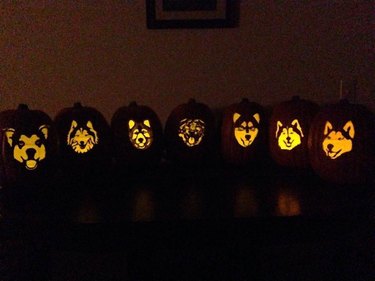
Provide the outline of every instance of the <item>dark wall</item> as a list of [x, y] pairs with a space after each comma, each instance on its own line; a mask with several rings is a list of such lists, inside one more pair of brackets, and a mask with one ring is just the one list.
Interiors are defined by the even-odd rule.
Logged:
[[164, 121], [173, 107], [193, 96], [215, 108], [220, 108], [233, 102], [244, 96], [266, 105], [285, 99], [296, 94], [321, 103], [336, 100], [339, 96], [340, 79], [344, 81], [344, 92], [349, 89], [353, 80], [357, 80], [358, 101], [375, 108], [374, 94], [375, 86], [373, 67], [374, 55], [374, 29], [375, 5], [373, 1], [241, 1], [239, 27], [230, 29], [147, 30], [146, 25], [145, 1], [119, 0], [74, 3], [70, 1], [25, 1], [5, 1], [0, 6], [0, 109], [14, 108], [20, 102], [28, 103], [33, 108], [39, 108], [54, 116], [59, 109], [71, 105], [78, 99], [85, 104], [97, 107], [109, 119], [118, 107], [133, 100], [152, 106]]

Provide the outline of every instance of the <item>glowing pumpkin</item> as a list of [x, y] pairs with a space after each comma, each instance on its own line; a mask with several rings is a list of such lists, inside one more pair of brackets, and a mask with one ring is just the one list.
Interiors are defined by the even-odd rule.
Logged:
[[266, 152], [267, 123], [263, 108], [258, 104], [253, 102], [249, 102], [248, 99], [244, 99], [239, 103], [233, 104], [226, 108], [223, 115], [221, 130], [221, 152], [224, 160], [230, 164], [239, 165], [244, 165], [257, 162], [261, 159], [265, 158]]
[[157, 115], [150, 107], [137, 105], [134, 101], [127, 106], [122, 107], [117, 110], [112, 117], [111, 126], [113, 134], [116, 154], [115, 155], [116, 159], [119, 166], [134, 167], [133, 168], [154, 166], [160, 162], [162, 151], [162, 125]]
[[88, 177], [95, 176], [96, 172], [100, 173], [109, 167], [111, 162], [111, 146], [110, 128], [102, 114], [94, 108], [82, 106], [80, 103], [75, 103], [73, 107], [64, 109], [59, 112], [55, 118], [56, 126], [59, 134], [60, 142], [60, 148], [63, 170], [72, 175], [83, 177]]
[[308, 168], [310, 164], [308, 154], [307, 142], [309, 129], [313, 118], [316, 114], [319, 108], [317, 104], [294, 96], [291, 100], [283, 102], [274, 106], [272, 114], [270, 118], [269, 127], [269, 146], [270, 154], [274, 161], [281, 166], [293, 168]]
[[20, 104], [17, 110], [8, 110], [0, 114], [0, 123], [2, 144], [1, 159], [3, 182], [10, 185], [18, 184], [23, 185], [40, 185], [48, 180], [52, 177], [57, 165], [58, 139], [56, 131], [49, 116], [43, 112], [38, 110], [29, 110], [28, 105]]
[[312, 167], [316, 173], [324, 179], [331, 182], [342, 184], [356, 184], [368, 182], [374, 180], [375, 150], [375, 132], [374, 115], [363, 106], [355, 104], [350, 104], [347, 100], [343, 100], [339, 103], [327, 106], [316, 115], [310, 129], [308, 142], [310, 159]]
[[179, 105], [172, 111], [167, 120], [165, 130], [165, 140], [168, 158], [181, 164], [197, 165], [198, 166], [204, 162], [209, 160], [215, 148], [214, 129], [214, 119], [213, 114], [207, 105], [197, 102], [192, 98], [188, 103]]

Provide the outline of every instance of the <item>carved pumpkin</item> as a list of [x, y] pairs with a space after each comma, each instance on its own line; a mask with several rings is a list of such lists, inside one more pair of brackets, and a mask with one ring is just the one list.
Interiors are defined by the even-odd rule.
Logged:
[[0, 114], [0, 122], [2, 146], [1, 155], [2, 175], [3, 177], [2, 182], [9, 185], [40, 185], [51, 179], [57, 166], [58, 140], [56, 131], [49, 116], [44, 112], [37, 110], [29, 110], [28, 105], [20, 104], [17, 110], [9, 110], [5, 111]]
[[274, 161], [281, 166], [293, 168], [308, 168], [310, 164], [309, 165], [308, 149], [307, 145], [308, 141], [308, 134], [311, 123], [319, 108], [317, 104], [294, 96], [291, 100], [283, 102], [274, 106], [272, 114], [270, 118], [269, 127], [269, 146], [270, 154]]
[[209, 160], [214, 150], [215, 143], [214, 140], [214, 119], [213, 114], [207, 105], [197, 102], [192, 98], [188, 103], [179, 105], [172, 111], [167, 120], [165, 130], [165, 140], [168, 158], [181, 164], [185, 164], [197, 166]]
[[375, 127], [373, 114], [363, 106], [355, 104], [350, 104], [347, 100], [343, 100], [339, 103], [327, 106], [316, 115], [311, 126], [308, 140], [309, 152], [312, 167], [316, 173], [324, 179], [328, 181], [340, 184], [354, 184], [365, 183], [374, 179], [375, 149]]
[[157, 115], [150, 107], [137, 105], [134, 101], [127, 106], [119, 108], [112, 117], [111, 126], [113, 134], [116, 154], [115, 155], [116, 159], [119, 166], [134, 167], [134, 168], [152, 166], [158, 164], [161, 158], [162, 152], [162, 125]]
[[111, 146], [110, 128], [102, 114], [94, 108], [82, 106], [80, 103], [76, 103], [73, 107], [64, 109], [59, 112], [55, 118], [56, 125], [60, 139], [60, 147], [62, 162], [62, 169], [72, 175], [89, 177], [97, 175], [109, 168], [111, 161]]
[[224, 160], [230, 164], [239, 165], [244, 165], [257, 162], [265, 157], [266, 151], [267, 123], [263, 108], [258, 103], [251, 102], [247, 99], [243, 99], [240, 103], [233, 104], [224, 110], [221, 131], [221, 152]]

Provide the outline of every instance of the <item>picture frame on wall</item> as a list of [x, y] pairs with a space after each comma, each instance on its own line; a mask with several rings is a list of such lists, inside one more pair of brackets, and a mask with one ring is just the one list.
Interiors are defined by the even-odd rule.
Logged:
[[239, 0], [155, 0], [146, 0], [147, 26], [150, 29], [177, 28], [220, 28], [235, 27], [237, 23], [238, 9]]

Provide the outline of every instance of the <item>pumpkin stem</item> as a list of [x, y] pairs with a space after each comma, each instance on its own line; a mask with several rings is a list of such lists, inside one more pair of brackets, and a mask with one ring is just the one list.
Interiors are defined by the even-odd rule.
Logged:
[[74, 108], [82, 108], [83, 107], [81, 103], [80, 102], [76, 102], [75, 104], [74, 102]]
[[136, 101], [133, 101], [129, 103], [129, 107], [133, 107], [137, 106], [137, 105]]
[[26, 104], [19, 104], [18, 109], [19, 110], [29, 110], [28, 105]]

